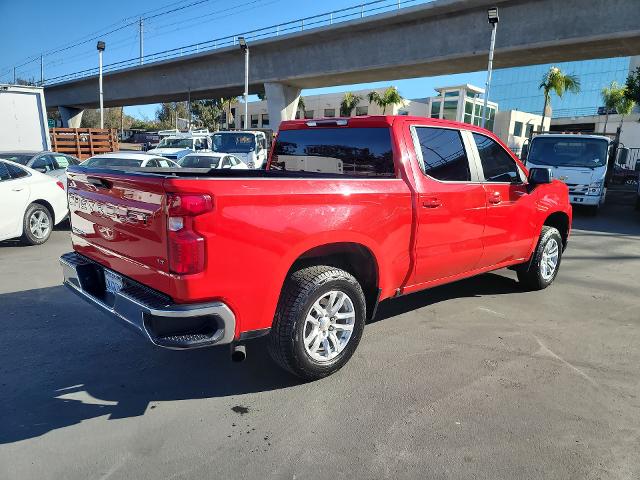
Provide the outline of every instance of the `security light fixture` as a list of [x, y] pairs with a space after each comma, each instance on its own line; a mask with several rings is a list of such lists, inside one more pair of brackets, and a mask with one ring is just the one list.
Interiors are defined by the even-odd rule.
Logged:
[[101, 52], [105, 50], [106, 45], [104, 41], [98, 41], [97, 44], [97, 50]]
[[247, 44], [245, 38], [246, 37], [241, 36], [239, 37], [238, 38], [238, 42], [240, 46], [240, 47], [243, 51], [247, 49]]
[[498, 8], [497, 7], [493, 7], [488, 9], [487, 14], [488, 12], [488, 23], [493, 24], [495, 24], [499, 22]]

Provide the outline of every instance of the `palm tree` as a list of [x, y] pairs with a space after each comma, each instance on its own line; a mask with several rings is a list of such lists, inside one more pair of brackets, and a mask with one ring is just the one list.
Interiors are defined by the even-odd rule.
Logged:
[[621, 102], [624, 97], [625, 88], [620, 86], [614, 80], [609, 86], [602, 89], [601, 93], [601, 97], [603, 101], [606, 110], [605, 123], [603, 131], [606, 135], [609, 116], [610, 111], [617, 110]]
[[561, 98], [566, 91], [573, 93], [580, 93], [580, 81], [575, 75], [569, 74], [564, 74], [558, 67], [552, 66], [547, 73], [545, 73], [538, 88], [543, 90], [544, 98], [544, 103], [542, 123], [541, 127], [544, 128], [544, 123], [546, 119], [547, 108], [550, 104], [550, 94], [552, 90]]
[[[617, 106], [616, 107], [617, 112], [621, 115], [620, 128], [622, 128], [625, 116], [630, 115], [635, 105], [635, 101], [630, 98], [623, 93]], [[624, 87], [623, 90], [627, 90]]]
[[[222, 97], [221, 100], [222, 105], [225, 112], [227, 128], [229, 128], [229, 127], [231, 120], [231, 108], [233, 104], [237, 103], [237, 97]], [[225, 109], [225, 106], [227, 107], [225, 111]]]
[[305, 114], [305, 110], [306, 108], [304, 100], [305, 99], [301, 96], [299, 96], [299, 98], [297, 108], [297, 112], [300, 112], [300, 118], [304, 118]]
[[386, 113], [386, 108], [390, 106], [392, 107], [396, 105], [404, 105], [405, 99], [401, 96], [396, 88], [392, 86], [388, 88], [384, 91], [382, 95], [375, 91], [370, 92], [367, 96], [370, 103], [374, 103], [383, 109], [383, 115], [387, 114]]
[[350, 117], [353, 111], [357, 106], [362, 99], [362, 96], [355, 95], [351, 92], [346, 92], [342, 101], [340, 105], [340, 116]]

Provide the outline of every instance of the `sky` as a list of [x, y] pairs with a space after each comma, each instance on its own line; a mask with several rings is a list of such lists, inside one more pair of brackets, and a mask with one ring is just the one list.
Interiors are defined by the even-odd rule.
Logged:
[[[14, 65], [19, 78], [40, 80], [40, 55], [43, 54], [45, 78], [97, 67], [96, 41], [103, 39], [107, 46], [104, 55], [104, 64], [135, 58], [139, 53], [139, 31], [138, 18], [144, 15], [144, 54], [148, 54], [236, 34], [357, 5], [357, 0], [210, 0], [151, 0], [96, 2], [81, 0], [66, 0], [62, 2], [47, 2], [32, 0], [17, 2], [0, 0], [0, 16], [3, 26], [0, 30], [0, 83], [12, 82]], [[432, 96], [434, 87], [467, 83], [483, 86], [486, 72], [414, 79], [398, 79], [394, 81], [304, 90], [303, 95], [371, 88], [393, 84], [408, 99]], [[124, 112], [138, 118], [154, 118], [156, 105], [128, 106]], [[392, 5], [397, 0], [388, 0], [384, 5]], [[417, 0], [412, 4], [425, 3], [425, 0]], [[175, 9], [172, 13], [163, 13]]]

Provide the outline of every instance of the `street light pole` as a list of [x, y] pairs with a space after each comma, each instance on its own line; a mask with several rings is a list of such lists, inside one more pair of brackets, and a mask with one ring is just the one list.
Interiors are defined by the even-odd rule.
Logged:
[[245, 57], [245, 70], [244, 93], [244, 124], [243, 126], [244, 130], [248, 130], [248, 88], [249, 66], [249, 50], [248, 46], [244, 37], [238, 37], [238, 41], [241, 49], [244, 53]]
[[487, 116], [488, 100], [490, 89], [495, 42], [497, 27], [499, 20], [498, 11], [498, 7], [493, 7], [488, 10], [488, 23], [491, 24], [492, 29], [487, 72], [487, 79], [485, 85], [485, 89], [482, 121], [482, 128], [485, 128]]
[[99, 94], [100, 116], [100, 128], [103, 129], [104, 127], [104, 119], [103, 96], [103, 72], [102, 74], [103, 66], [103, 59], [102, 55], [105, 48], [105, 41], [98, 41], [97, 46], [99, 57]]

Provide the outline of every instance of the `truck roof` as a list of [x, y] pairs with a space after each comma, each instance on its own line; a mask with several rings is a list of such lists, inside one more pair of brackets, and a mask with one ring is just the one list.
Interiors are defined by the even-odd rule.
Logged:
[[334, 123], [340, 125], [344, 122], [350, 126], [357, 127], [388, 127], [392, 126], [394, 122], [405, 121], [419, 122], [421, 125], [456, 128], [487, 133], [486, 129], [474, 125], [461, 122], [418, 116], [402, 115], [367, 115], [369, 116], [346, 117], [337, 117], [314, 119], [299, 119], [288, 121], [283, 121], [280, 125], [280, 130], [285, 130], [305, 128], [327, 125]]
[[609, 137], [601, 135], [584, 134], [576, 133], [546, 133], [542, 134], [535, 135], [532, 140], [536, 138], [542, 137], [551, 138], [565, 138], [570, 137], [581, 138], [594, 139], [605, 140], [609, 142], [612, 140]]

